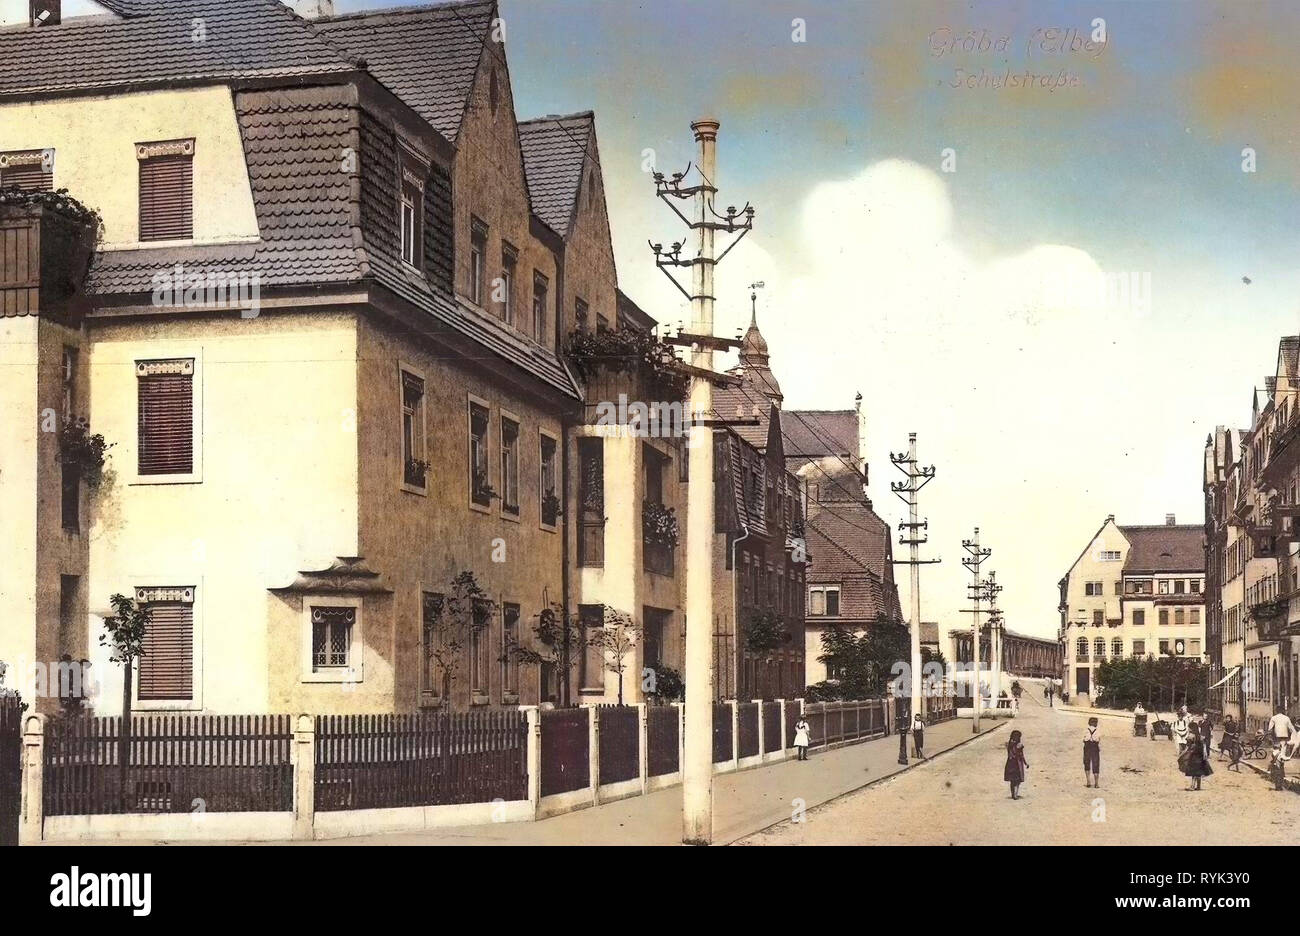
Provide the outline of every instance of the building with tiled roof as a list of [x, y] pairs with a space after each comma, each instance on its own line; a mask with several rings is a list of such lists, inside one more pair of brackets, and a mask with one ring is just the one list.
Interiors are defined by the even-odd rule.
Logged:
[[866, 493], [865, 417], [860, 394], [853, 410], [785, 410], [783, 393], [771, 365], [771, 350], [758, 325], [755, 306], [749, 327], [741, 339], [737, 365], [729, 371], [735, 383], [714, 390], [714, 410], [719, 418], [757, 418], [757, 425], [737, 425], [733, 432], [761, 451], [768, 446], [774, 419], [787, 469], [796, 476], [805, 498], [807, 550], [813, 561], [805, 576], [808, 588], [805, 623], [805, 666], [809, 685], [825, 678], [826, 668], [818, 659], [822, 653], [822, 634], [833, 625], [860, 633], [882, 617], [895, 621], [903, 620], [893, 566], [891, 527], [876, 514]]
[[1252, 731], [1264, 724], [1281, 705], [1293, 719], [1300, 719], [1300, 566], [1292, 548], [1300, 515], [1300, 417], [1295, 395], [1300, 386], [1300, 335], [1281, 336], [1274, 366], [1264, 379], [1263, 403], [1259, 389], [1252, 389], [1250, 428], [1237, 430], [1220, 426], [1207, 438], [1203, 456], [1207, 625], [1212, 707], [1235, 716]]
[[[574, 328], [654, 322], [618, 289], [592, 115], [518, 123], [495, 2], [454, 3], [333, 16], [326, 1], [307, 19], [276, 0], [103, 0], [101, 15], [0, 28], [0, 188], [64, 189], [102, 216], [101, 240], [83, 280], [76, 224], [56, 205], [0, 204], [0, 344], [7, 349], [6, 397], [74, 421], [86, 416], [112, 446], [108, 481], [94, 490], [59, 458], [58, 433], [11, 426], [4, 450], [35, 472], [0, 471], [0, 503], [41, 505], [8, 542], [1, 593], [13, 611], [0, 626], [0, 659], [90, 658], [104, 676], [97, 710], [111, 714], [122, 693], [96, 639], [112, 593], [134, 594], [169, 622], [147, 648], [134, 702], [140, 710], [405, 712], [428, 706], [508, 706], [558, 697], [569, 686], [555, 668], [500, 665], [495, 647], [528, 644], [541, 611], [606, 603], [658, 623], [656, 655], [680, 658], [681, 576], [644, 571], [638, 559], [607, 579], [577, 565], [579, 452], [573, 436], [592, 392], [564, 354]], [[500, 610], [466, 655], [447, 699], [435, 656], [441, 596], [458, 573], [470, 570]], [[600, 536], [639, 551], [644, 483], [663, 458], [680, 458], [677, 441], [652, 440], [631, 469], [611, 450], [608, 461], [627, 485], [627, 517], [602, 517]], [[571, 699], [605, 700], [617, 691], [600, 658], [583, 659]], [[658, 506], [685, 505], [677, 472], [659, 472]], [[50, 289], [13, 263], [36, 245]], [[551, 138], [582, 139], [580, 160]]]
[[1178, 525], [1172, 513], [1160, 526], [1118, 525], [1113, 516], [1107, 518], [1057, 585], [1060, 591], [1060, 636], [1064, 658], [1066, 692], [1095, 699], [1098, 692], [1096, 675], [1098, 663], [1113, 658], [1173, 656], [1201, 660], [1205, 653], [1205, 594], [1206, 565], [1203, 544], [1204, 531], [1200, 526]]

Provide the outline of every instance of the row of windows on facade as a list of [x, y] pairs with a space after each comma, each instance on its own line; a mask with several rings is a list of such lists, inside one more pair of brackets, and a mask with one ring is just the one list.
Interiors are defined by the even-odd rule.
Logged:
[[[138, 144], [138, 240], [143, 241], [185, 240], [193, 238], [193, 159], [195, 140]], [[401, 176], [399, 226], [399, 248], [403, 261], [419, 270], [424, 268], [425, 179], [429, 170], [403, 150]], [[0, 187], [15, 187], [30, 191], [53, 191], [53, 150], [3, 153], [4, 167], [0, 169]], [[491, 301], [500, 307], [505, 323], [518, 328], [515, 293], [518, 249], [502, 239], [501, 273], [491, 284]], [[488, 225], [472, 216], [470, 233], [471, 255], [470, 299], [482, 308], [488, 306], [487, 255]], [[533, 271], [531, 335], [540, 344], [547, 342], [549, 280], [541, 271]], [[575, 315], [580, 323], [587, 321], [589, 305], [579, 297], [575, 301]], [[607, 330], [608, 318], [597, 315], [597, 331]]]
[[[1202, 578], [1182, 579], [1160, 578], [1156, 580], [1138, 579], [1116, 580], [1113, 584], [1113, 594], [1118, 595], [1127, 594], [1132, 595], [1200, 594], [1202, 587]], [[1105, 596], [1104, 583], [1100, 581], [1085, 582], [1085, 596]]]
[[[1108, 646], [1105, 638], [1096, 638], [1090, 643], [1088, 638], [1079, 637], [1075, 644], [1075, 660], [1088, 662], [1091, 649], [1093, 659], [1100, 660], [1106, 658]], [[1183, 645], [1182, 655], [1197, 658], [1201, 657], [1201, 639], [1192, 637], [1186, 641], [1162, 638], [1158, 640], [1157, 647], [1160, 655], [1164, 656], [1177, 651], [1179, 643]], [[1121, 660], [1124, 656], [1124, 640], [1115, 637], [1109, 644], [1110, 658]], [[1143, 639], [1136, 639], [1131, 642], [1131, 656], [1135, 658], [1144, 657], [1147, 653], [1147, 641]]]
[[[193, 238], [193, 159], [195, 140], [189, 139], [136, 144], [138, 168], [138, 240], [143, 241], [183, 240]], [[53, 149], [2, 153], [3, 164], [0, 168], [0, 188], [16, 187], [26, 191], [53, 191], [55, 154]]]
[[[1158, 608], [1157, 612], [1158, 624], [1162, 625], [1168, 625], [1172, 622], [1175, 626], [1187, 624], [1194, 626], [1199, 626], [1201, 622], [1201, 608], [1173, 608], [1171, 616], [1171, 608]], [[1130, 623], [1136, 626], [1144, 626], [1146, 622], [1146, 609], [1140, 608], [1133, 608], [1131, 614]], [[1095, 626], [1102, 626], [1106, 623], [1104, 610], [1099, 609], [1093, 609], [1091, 623]], [[1084, 621], [1073, 622], [1082, 626]]]
[[[603, 567], [605, 515], [604, 504], [604, 444], [601, 438], [580, 438], [577, 443], [578, 459], [578, 565], [586, 567]], [[665, 505], [666, 480], [671, 476], [671, 457], [648, 443], [643, 443], [641, 489], [644, 504]], [[674, 572], [673, 550], [667, 544], [643, 538], [643, 566], [646, 571], [668, 575]], [[688, 450], [683, 447], [678, 463], [678, 484], [686, 483], [689, 469]]]
[[[741, 598], [743, 606], [753, 609], [761, 606], [775, 609], [792, 619], [800, 617], [799, 605], [803, 598], [802, 576], [792, 570], [788, 584], [784, 568], [775, 566], [771, 563], [764, 563], [760, 556], [742, 553]], [[838, 614], [838, 588], [834, 588], [835, 606]]]

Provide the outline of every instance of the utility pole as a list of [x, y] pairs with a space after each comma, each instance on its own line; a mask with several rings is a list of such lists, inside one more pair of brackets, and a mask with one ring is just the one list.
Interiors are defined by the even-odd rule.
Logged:
[[[909, 507], [909, 520], [899, 524], [900, 531], [899, 544], [909, 546], [909, 559], [893, 561], [897, 564], [907, 564], [910, 568], [911, 609], [910, 636], [910, 717], [922, 712], [921, 706], [922, 670], [920, 642], [921, 613], [919, 572], [921, 565], [938, 563], [940, 559], [924, 560], [919, 559], [919, 547], [928, 541], [928, 535], [920, 531], [928, 529], [928, 520], [920, 520], [918, 513], [918, 492], [935, 477], [935, 466], [921, 467], [917, 461], [916, 433], [909, 433], [909, 450], [905, 453], [890, 453], [890, 462], [904, 474], [906, 481], [891, 482], [890, 489]], [[905, 747], [900, 746], [900, 763], [906, 764]]]
[[996, 583], [996, 571], [990, 571], [986, 584], [986, 596], [989, 606], [989, 620], [991, 647], [992, 697], [996, 700], [1001, 699], [1002, 669], [1002, 647], [1001, 634], [1003, 619], [1001, 610], [997, 606], [997, 596], [1004, 588]]
[[[712, 384], [726, 379], [713, 370], [713, 351], [734, 348], [739, 342], [714, 336], [714, 267], [752, 227], [754, 211], [748, 204], [739, 211], [733, 206], [720, 215], [713, 205], [717, 193], [716, 148], [719, 121], [702, 117], [691, 124], [698, 147], [698, 185], [683, 185], [690, 168], [666, 178], [660, 171], [652, 173], [657, 195], [697, 237], [697, 256], [682, 260], [683, 242], [676, 242], [667, 250], [660, 244], [650, 244], [656, 264], [692, 304], [691, 332], [678, 334], [671, 343], [690, 346], [689, 364], [680, 367], [691, 377], [686, 551], [685, 724], [683, 776], [683, 843], [710, 844], [712, 833], [712, 751], [714, 680], [713, 644], [715, 627], [712, 560], [714, 541], [713, 427], [727, 423], [712, 419]], [[669, 271], [670, 267], [691, 267], [691, 288], [688, 292]], [[716, 233], [738, 234], [720, 255], [714, 250]], [[676, 201], [693, 201], [691, 217], [677, 208]]]
[[962, 545], [969, 555], [962, 559], [962, 563], [972, 572], [973, 582], [968, 588], [973, 605], [972, 609], [964, 609], [966, 613], [973, 613], [972, 637], [973, 669], [972, 681], [973, 733], [979, 734], [981, 695], [979, 682], [980, 668], [980, 616], [982, 612], [981, 604], [985, 591], [985, 586], [980, 577], [980, 566], [991, 554], [990, 548], [980, 546], [979, 537], [979, 528], [975, 527], [973, 539], [963, 540]]

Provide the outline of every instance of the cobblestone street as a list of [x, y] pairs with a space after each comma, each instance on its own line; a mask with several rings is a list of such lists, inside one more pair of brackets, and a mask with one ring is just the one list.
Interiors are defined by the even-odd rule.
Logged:
[[896, 778], [840, 798], [808, 812], [804, 823], [787, 821], [736, 843], [754, 845], [830, 844], [1084, 844], [1093, 845], [1292, 844], [1300, 827], [1300, 795], [1274, 792], [1264, 777], [1243, 766], [1239, 774], [1213, 756], [1214, 775], [1204, 778], [1201, 791], [1187, 791], [1188, 781], [1178, 770], [1172, 741], [1132, 737], [1131, 722], [1103, 717], [1101, 788], [1095, 791], [1084, 786], [1081, 739], [1087, 716], [1048, 708], [1032, 689], [1012, 726], [1022, 731], [1029, 768], [1019, 801], [1012, 801], [1003, 777], [1005, 728]]

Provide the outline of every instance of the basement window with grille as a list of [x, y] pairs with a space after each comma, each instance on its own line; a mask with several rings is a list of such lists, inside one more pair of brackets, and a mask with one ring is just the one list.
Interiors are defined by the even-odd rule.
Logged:
[[196, 480], [195, 358], [136, 361], [138, 404], [137, 453], [137, 471], [142, 481], [171, 480]]
[[196, 141], [190, 139], [137, 144], [136, 151], [139, 167], [139, 241], [185, 240], [193, 238], [193, 159]]
[[149, 610], [149, 622], [145, 630], [142, 655], [139, 660], [138, 699], [143, 702], [191, 702], [194, 698], [194, 621], [195, 587], [147, 587], [136, 589], [136, 602]]
[[53, 191], [54, 149], [0, 152], [0, 188], [17, 188], [24, 191]]

